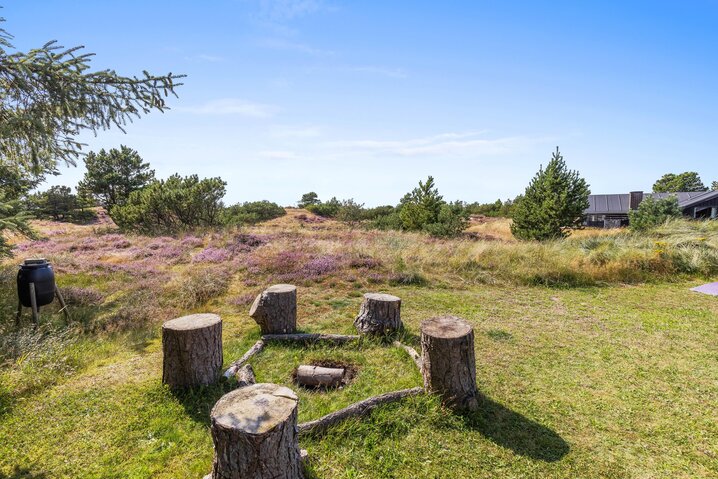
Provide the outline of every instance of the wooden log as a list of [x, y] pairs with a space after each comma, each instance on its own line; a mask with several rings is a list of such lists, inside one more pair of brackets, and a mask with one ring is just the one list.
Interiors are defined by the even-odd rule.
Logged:
[[330, 342], [340, 344], [352, 341], [359, 340], [361, 336], [355, 335], [321, 334], [320, 333], [295, 333], [291, 334], [267, 334], [262, 336], [262, 338], [265, 342], [274, 341], [314, 342], [321, 341]]
[[162, 327], [163, 365], [162, 381], [174, 389], [178, 389], [215, 383], [220, 374], [223, 360], [222, 353], [222, 322], [219, 316], [215, 314], [195, 314], [182, 317], [165, 322]]
[[296, 375], [296, 383], [302, 386], [315, 387], [338, 387], [343, 381], [345, 372], [345, 368], [332, 368], [310, 365], [301, 365], [297, 368]]
[[446, 405], [456, 409], [474, 410], [478, 407], [476, 381], [474, 342], [473, 328], [463, 319], [452, 316], [442, 316], [423, 321], [421, 325], [422, 371], [425, 389], [429, 392], [434, 392], [439, 394]]
[[296, 294], [296, 286], [285, 284], [278, 284], [270, 287], [257, 296], [250, 309], [250, 315], [257, 323], [260, 327], [262, 334], [286, 334], [296, 332], [297, 299]]
[[399, 347], [403, 349], [407, 352], [418, 368], [421, 373], [422, 370], [422, 361], [421, 357], [417, 351], [413, 348], [398, 341], [393, 341], [393, 345]]
[[400, 316], [401, 299], [393, 295], [377, 293], [365, 293], [363, 301], [361, 305], [359, 314], [354, 321], [354, 325], [360, 334], [386, 335], [398, 330], [403, 327]]
[[351, 417], [360, 417], [368, 414], [377, 406], [397, 401], [410, 396], [415, 396], [424, 393], [423, 387], [416, 387], [414, 388], [401, 390], [383, 394], [366, 399], [324, 416], [316, 420], [299, 424], [298, 428], [300, 434], [307, 433], [319, 433], [338, 423]]
[[256, 380], [252, 365], [246, 364], [239, 369], [235, 375], [238, 384], [238, 388], [249, 386], [255, 384]]
[[224, 372], [223, 376], [228, 379], [235, 375], [240, 368], [255, 354], [259, 352], [264, 348], [265, 344], [264, 340], [260, 339], [238, 360], [232, 363], [228, 369]]
[[211, 411], [211, 432], [215, 450], [211, 479], [302, 479], [302, 472], [297, 427], [297, 414], [298, 398], [292, 390], [275, 384], [260, 383], [233, 390], [220, 398]]

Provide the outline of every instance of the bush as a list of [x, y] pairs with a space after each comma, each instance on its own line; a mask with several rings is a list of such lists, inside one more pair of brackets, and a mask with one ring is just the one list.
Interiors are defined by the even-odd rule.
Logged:
[[459, 235], [466, 229], [468, 214], [462, 203], [458, 202], [442, 204], [436, 222], [424, 225], [423, 230], [436, 237], [454, 237]]
[[222, 223], [229, 225], [254, 224], [273, 219], [286, 215], [285, 209], [275, 203], [264, 200], [265, 201], [246, 202], [242, 204], [238, 204], [225, 208], [222, 215]]
[[629, 212], [629, 222], [631, 230], [636, 231], [645, 231], [665, 223], [669, 218], [676, 218], [681, 216], [681, 211], [678, 205], [678, 201], [676, 197], [671, 196], [657, 200], [649, 196], [640, 203], [638, 209]]
[[29, 197], [27, 201], [27, 206], [34, 216], [40, 219], [48, 218], [57, 221], [87, 222], [95, 218], [96, 214], [91, 210], [85, 209], [90, 205], [84, 200], [73, 194], [70, 187], [56, 185], [43, 192], [37, 193]]
[[462, 202], [447, 203], [434, 186], [434, 179], [430, 175], [426, 182], [419, 182], [419, 186], [406, 195], [401, 201], [398, 213], [402, 228], [411, 231], [425, 231], [433, 236], [444, 237], [458, 236], [467, 227], [468, 213]]
[[316, 215], [328, 218], [335, 218], [339, 212], [342, 204], [335, 196], [327, 202], [322, 202], [306, 206], [306, 209]]
[[363, 204], [358, 204], [352, 198], [347, 200], [343, 200], [336, 216], [337, 220], [341, 221], [348, 225], [351, 228], [355, 227], [364, 217], [364, 211]]
[[217, 226], [221, 224], [223, 205], [221, 200], [225, 193], [226, 183], [218, 177], [200, 180], [196, 174], [184, 178], [176, 174], [165, 180], [155, 181], [145, 188], [131, 193], [126, 204], [113, 207], [109, 214], [120, 228], [150, 235], [171, 234], [196, 228]]
[[586, 181], [580, 177], [577, 171], [568, 170], [562, 156], [557, 148], [545, 170], [541, 167], [526, 189], [523, 197], [517, 201], [513, 208], [511, 231], [516, 238], [526, 240], [546, 240], [563, 238], [569, 235], [572, 228], [580, 228], [582, 223], [584, 210], [589, 207], [588, 197], [590, 192]]

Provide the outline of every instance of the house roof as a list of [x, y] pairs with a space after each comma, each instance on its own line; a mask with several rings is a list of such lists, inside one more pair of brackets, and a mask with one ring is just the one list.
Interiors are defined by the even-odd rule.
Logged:
[[[629, 200], [630, 194], [611, 194], [589, 195], [589, 207], [584, 212], [584, 214], [627, 214], [629, 210]], [[718, 197], [718, 191], [710, 191], [706, 192], [689, 192], [667, 193], [644, 193], [642, 198], [652, 197], [656, 199], [662, 199], [671, 196], [677, 196], [680, 209], [687, 208]]]

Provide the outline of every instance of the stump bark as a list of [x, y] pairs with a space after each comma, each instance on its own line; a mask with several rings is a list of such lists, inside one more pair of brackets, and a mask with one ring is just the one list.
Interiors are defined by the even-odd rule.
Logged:
[[423, 321], [421, 325], [422, 371], [425, 389], [430, 392], [438, 393], [445, 404], [456, 409], [474, 410], [478, 407], [476, 381], [476, 370], [474, 346], [474, 335], [472, 327], [463, 319], [452, 316], [442, 316]]
[[215, 449], [215, 453], [211, 475], [211, 479], [302, 479], [302, 473], [298, 441], [297, 412], [298, 398], [292, 390], [275, 384], [260, 383], [235, 390], [223, 396], [215, 405], [211, 412], [211, 432]]
[[296, 375], [296, 383], [302, 386], [315, 387], [322, 387], [326, 388], [339, 386], [343, 381], [345, 372], [345, 368], [332, 368], [309, 365], [301, 365], [297, 368]]
[[255, 384], [256, 380], [252, 365], [246, 364], [239, 369], [235, 375], [237, 382], [237, 388], [246, 387]]
[[365, 293], [363, 301], [361, 305], [359, 314], [354, 321], [354, 326], [360, 334], [385, 335], [402, 328], [402, 324], [400, 316], [401, 299], [393, 295], [377, 293]]
[[215, 314], [196, 314], [182, 317], [165, 322], [162, 327], [163, 365], [162, 381], [173, 389], [179, 389], [215, 383], [219, 376], [223, 360], [222, 351], [222, 322], [219, 316]]
[[297, 301], [296, 292], [296, 286], [287, 284], [278, 284], [270, 287], [258, 295], [251, 307], [250, 311], [250, 315], [257, 323], [260, 327], [262, 334], [281, 334], [294, 333], [296, 330]]

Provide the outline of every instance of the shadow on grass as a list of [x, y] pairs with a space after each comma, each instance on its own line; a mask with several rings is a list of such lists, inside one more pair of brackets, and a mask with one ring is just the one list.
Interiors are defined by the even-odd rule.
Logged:
[[15, 466], [14, 470], [8, 474], [0, 473], [0, 479], [45, 479], [49, 477], [44, 473], [38, 472], [34, 472], [29, 469], [22, 467]]
[[213, 385], [178, 391], [173, 391], [172, 394], [176, 397], [192, 420], [199, 423], [210, 426], [210, 412], [216, 403], [222, 396], [236, 388], [236, 383], [222, 380]]
[[548, 462], [554, 462], [563, 458], [570, 450], [570, 445], [554, 431], [492, 400], [479, 392], [478, 398], [479, 406], [478, 411], [461, 416], [467, 426], [479, 432], [498, 445], [510, 449], [520, 455]]

